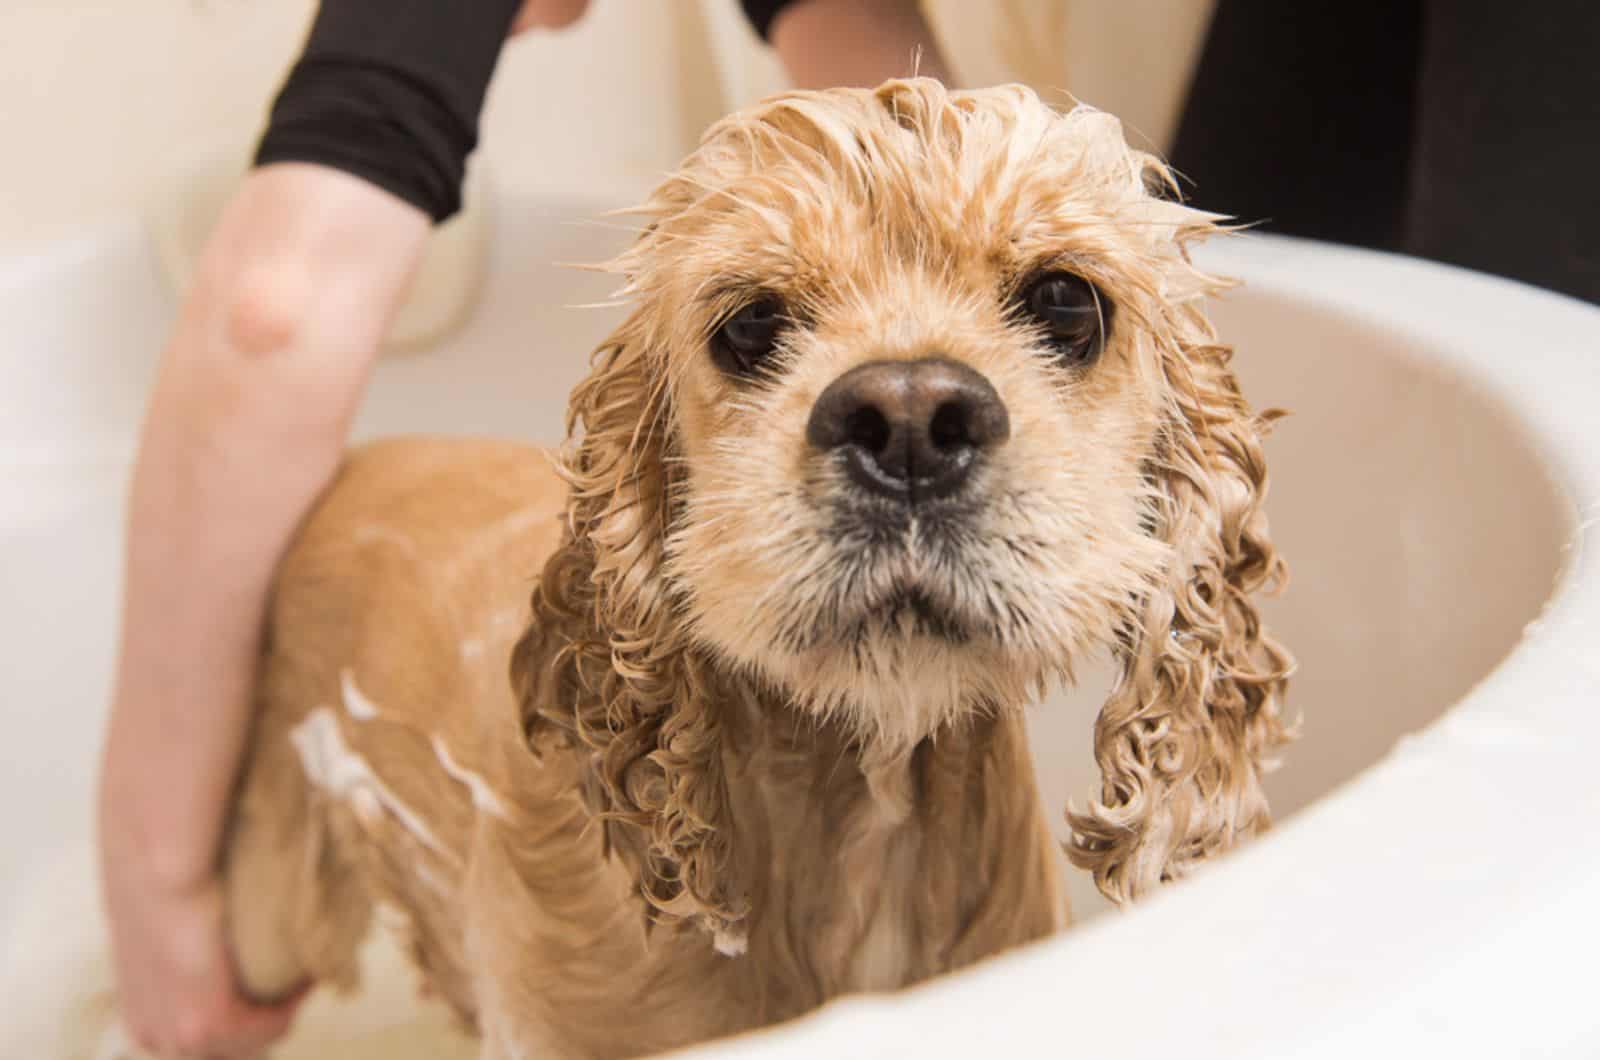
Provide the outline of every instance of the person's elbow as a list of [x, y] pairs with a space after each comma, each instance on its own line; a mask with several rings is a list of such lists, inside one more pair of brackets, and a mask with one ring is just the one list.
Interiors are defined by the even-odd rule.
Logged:
[[265, 358], [290, 356], [306, 344], [314, 308], [307, 269], [301, 264], [288, 260], [271, 260], [242, 267], [231, 277], [214, 285], [212, 295], [219, 303], [220, 327], [218, 337], [223, 348], [242, 358]]
[[186, 433], [226, 445], [222, 439], [251, 439], [281, 447], [283, 454], [319, 455], [342, 447], [350, 419], [381, 346], [388, 308], [349, 297], [349, 285], [316, 273], [315, 264], [279, 256], [242, 265], [223, 277], [209, 277], [197, 288], [169, 351], [162, 385], [172, 400], [157, 402], [186, 425]]

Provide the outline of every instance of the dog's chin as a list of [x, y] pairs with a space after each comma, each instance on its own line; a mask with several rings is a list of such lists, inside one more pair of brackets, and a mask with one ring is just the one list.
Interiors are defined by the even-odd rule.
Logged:
[[903, 754], [943, 729], [1025, 703], [1031, 678], [1023, 670], [1000, 666], [994, 654], [980, 642], [953, 642], [943, 633], [916, 629], [919, 620], [902, 614], [887, 620], [896, 628], [879, 628], [848, 644], [834, 642], [800, 655], [774, 655], [760, 668], [789, 703], [801, 712], [843, 724], [868, 757]]
[[831, 615], [829, 620], [812, 624], [815, 632], [803, 639], [779, 638], [759, 660], [747, 659], [753, 670], [801, 711], [843, 722], [860, 741], [864, 751], [891, 754], [907, 750], [942, 728], [972, 716], [1023, 703], [1043, 676], [1044, 667], [1030, 665], [1025, 653], [1010, 652], [980, 616], [953, 606], [939, 589], [909, 581]]

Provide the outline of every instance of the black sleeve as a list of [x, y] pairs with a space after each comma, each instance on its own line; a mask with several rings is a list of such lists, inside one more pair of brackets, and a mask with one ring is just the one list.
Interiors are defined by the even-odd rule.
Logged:
[[763, 41], [769, 41], [771, 26], [779, 14], [795, 0], [741, 0], [742, 7], [747, 19]]
[[466, 160], [477, 144], [479, 114], [500, 51], [520, 0], [323, 0], [303, 52], [276, 99], [255, 158], [256, 165], [288, 161], [316, 162], [359, 176], [421, 208], [438, 222], [458, 211]]

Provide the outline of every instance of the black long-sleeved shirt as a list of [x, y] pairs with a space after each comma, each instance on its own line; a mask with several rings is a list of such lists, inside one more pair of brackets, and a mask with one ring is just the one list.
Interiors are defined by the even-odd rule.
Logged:
[[[256, 165], [291, 161], [319, 163], [359, 176], [415, 205], [439, 222], [459, 210], [466, 160], [477, 145], [479, 119], [488, 86], [520, 0], [323, 0], [301, 55], [274, 103], [268, 126], [256, 153]], [[750, 23], [765, 38], [777, 14], [792, 0], [743, 0]]]

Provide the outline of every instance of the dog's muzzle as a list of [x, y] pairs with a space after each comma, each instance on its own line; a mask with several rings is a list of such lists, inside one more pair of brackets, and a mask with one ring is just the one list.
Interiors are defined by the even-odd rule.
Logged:
[[974, 369], [949, 359], [932, 357], [913, 361], [878, 361], [856, 366], [833, 381], [815, 402], [807, 426], [807, 441], [822, 452], [838, 452], [853, 483], [870, 493], [912, 505], [948, 497], [960, 490], [983, 454], [1008, 440], [1010, 431], [1009, 412], [990, 382]]

